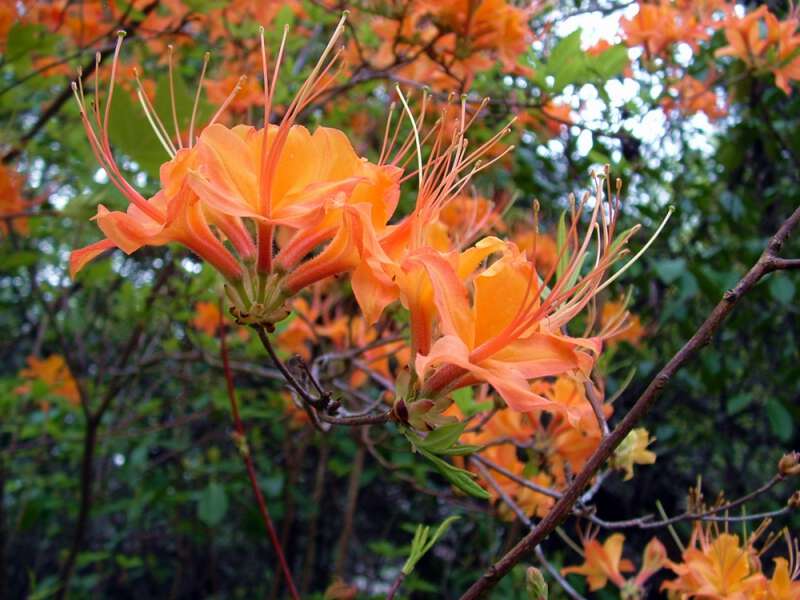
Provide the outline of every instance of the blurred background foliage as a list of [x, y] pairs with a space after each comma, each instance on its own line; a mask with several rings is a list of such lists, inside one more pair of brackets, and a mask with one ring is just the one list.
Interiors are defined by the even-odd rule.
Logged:
[[[184, 2], [11, 3], [18, 12], [4, 28], [0, 76], [0, 137], [8, 179], [18, 174], [24, 203], [0, 222], [0, 416], [0, 597], [51, 598], [80, 514], [82, 470], [90, 469], [94, 500], [71, 586], [70, 597], [282, 598], [282, 587], [233, 440], [216, 326], [198, 320], [197, 302], [218, 303], [221, 290], [213, 272], [182, 249], [149, 247], [129, 257], [117, 252], [95, 262], [73, 281], [66, 270], [70, 250], [99, 239], [90, 218], [99, 202], [118, 209], [126, 205], [98, 168], [84, 135], [67, 78], [93, 69], [95, 49], [108, 58], [117, 27], [130, 32], [123, 52], [124, 82], [134, 64], [144, 75], [160, 115], [170, 114], [165, 44], [176, 44], [177, 114], [189, 117], [204, 51], [212, 52], [209, 76], [214, 81], [249, 71], [260, 18], [275, 49], [284, 23], [292, 26], [276, 105], [285, 105], [318, 55], [344, 4], [353, 11], [348, 38], [375, 49], [383, 41], [370, 20], [397, 8], [389, 1], [268, 3]], [[652, 232], [670, 204], [678, 210], [663, 233], [608, 298], [632, 294], [631, 309], [646, 330], [641, 342], [619, 344], [603, 356], [601, 371], [611, 395], [634, 373], [615, 405], [626, 408], [758, 256], [768, 237], [797, 205], [800, 146], [800, 96], [777, 89], [770, 74], [743, 73], [740, 66], [713, 58], [726, 39], [719, 29], [701, 48], [677, 48], [684, 71], [701, 80], [714, 74], [722, 116], [665, 109], [675, 75], [665, 60], [643, 57], [619, 42], [618, 20], [637, 3], [593, 0], [554, 2], [530, 15], [534, 40], [515, 74], [499, 62], [475, 71], [469, 93], [492, 98], [478, 126], [485, 137], [516, 115], [512, 155], [476, 179], [478, 193], [490, 198], [515, 197], [505, 221], [525, 224], [534, 198], [540, 199], [545, 229], [552, 231], [569, 195], [589, 188], [589, 171], [606, 165], [625, 182], [623, 229], [637, 222]], [[359, 589], [359, 597], [382, 597], [406, 557], [415, 525], [463, 515], [405, 582], [402, 597], [455, 598], [523, 532], [521, 526], [497, 518], [490, 505], [458, 495], [387, 426], [318, 433], [292, 410], [255, 336], [233, 330], [228, 335], [238, 392], [261, 485], [304, 598], [320, 598], [336, 576]], [[737, 309], [727, 326], [670, 385], [646, 420], [659, 459], [629, 482], [612, 475], [595, 500], [604, 519], [623, 519], [653, 511], [658, 499], [670, 515], [685, 509], [687, 489], [700, 478], [707, 496], [739, 497], [767, 481], [782, 454], [799, 444], [797, 274], [776, 272], [765, 279]], [[376, 157], [393, 82], [408, 83], [404, 74], [367, 67], [347, 73], [338, 89], [303, 117], [307, 125], [320, 123], [350, 131], [359, 152]], [[155, 191], [164, 154], [131, 93], [118, 93], [111, 115], [112, 141], [128, 174], [142, 189]], [[746, 506], [752, 513], [780, 508], [792, 490], [787, 483]], [[497, 589], [496, 598], [526, 598], [522, 566]], [[556, 565], [574, 564], [580, 559], [556, 536], [545, 545]], [[65, 356], [65, 365], [51, 364], [49, 382], [29, 361]], [[640, 553], [651, 533], [632, 530], [627, 542]], [[83, 387], [91, 405], [84, 413], [70, 377]], [[219, 104], [204, 97], [199, 107], [202, 122]], [[599, 36], [612, 41], [605, 53], [590, 52]], [[258, 109], [244, 105], [237, 115], [258, 120]], [[798, 530], [800, 519], [796, 514], [778, 524]], [[786, 15], [786, 2], [768, 2], [777, 15]], [[547, 106], [569, 107], [555, 119]], [[607, 589], [590, 597], [617, 598]], [[677, 526], [685, 540], [689, 525]]]

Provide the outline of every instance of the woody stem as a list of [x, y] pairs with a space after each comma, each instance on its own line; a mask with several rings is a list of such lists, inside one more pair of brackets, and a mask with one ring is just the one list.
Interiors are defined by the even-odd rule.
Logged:
[[239, 451], [245, 465], [250, 483], [263, 521], [265, 525], [271, 543], [276, 553], [291, 596], [293, 600], [301, 600], [294, 583], [293, 579], [265, 501], [257, 480], [254, 462], [250, 451], [247, 445], [245, 428], [240, 416], [226, 342], [225, 322], [222, 320], [220, 328], [220, 351], [235, 431], [240, 443]]

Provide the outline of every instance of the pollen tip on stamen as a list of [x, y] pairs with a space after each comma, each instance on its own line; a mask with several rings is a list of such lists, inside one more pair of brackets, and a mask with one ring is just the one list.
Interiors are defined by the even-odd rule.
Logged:
[[95, 59], [97, 63], [101, 62], [102, 57], [101, 52], [97, 51], [95, 54]]
[[258, 29], [259, 29], [259, 35], [263, 36], [265, 33], [265, 27], [262, 25], [260, 25]]
[[125, 30], [119, 29], [116, 34], [118, 38], [124, 38], [127, 36], [127, 32]]

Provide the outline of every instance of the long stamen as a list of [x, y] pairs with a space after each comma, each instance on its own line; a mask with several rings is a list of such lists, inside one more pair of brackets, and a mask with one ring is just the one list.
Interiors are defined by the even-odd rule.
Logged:
[[173, 157], [177, 154], [177, 150], [172, 142], [164, 124], [159, 117], [158, 114], [148, 96], [139, 76], [138, 69], [134, 68], [133, 71], [137, 87], [137, 96], [142, 106], [146, 116], [159, 140], [167, 149], [168, 154]]
[[183, 147], [177, 114], [177, 110], [175, 98], [175, 93], [173, 69], [173, 56], [174, 48], [171, 43], [168, 47], [168, 63], [169, 85], [171, 109], [176, 139], [178, 144], [178, 148], [182, 149]]
[[210, 52], [205, 52], [204, 57], [203, 64], [194, 100], [190, 123], [189, 134], [189, 146], [190, 148], [194, 146], [194, 133], [197, 111], [198, 109], [200, 96], [206, 72], [210, 59]]
[[137, 92], [137, 96], [142, 107], [144, 113], [153, 130], [162, 146], [170, 157], [170, 158], [174, 158], [176, 154], [174, 150], [168, 142], [168, 138], [164, 138], [158, 128], [147, 106], [142, 90], [140, 88]]
[[617, 279], [643, 255], [657, 238], [669, 220], [675, 210], [675, 206], [670, 206], [666, 215], [657, 229], [651, 237], [643, 247], [618, 271], [598, 288], [597, 292], [601, 291], [607, 287]]

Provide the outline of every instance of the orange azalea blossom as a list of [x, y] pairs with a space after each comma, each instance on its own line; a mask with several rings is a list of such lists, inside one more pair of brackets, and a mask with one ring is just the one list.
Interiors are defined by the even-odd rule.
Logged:
[[11, 230], [19, 234], [28, 234], [27, 218], [22, 217], [2, 219], [3, 216], [19, 215], [29, 209], [30, 203], [22, 196], [22, 189], [24, 182], [23, 176], [14, 171], [8, 166], [0, 165], [0, 233], [8, 235]]
[[675, 580], [664, 582], [661, 589], [668, 590], [681, 599], [698, 598], [707, 598], [711, 600], [750, 600], [754, 598], [764, 598], [768, 582], [761, 571], [757, 553], [753, 547], [757, 534], [753, 534], [747, 544], [742, 548], [739, 536], [731, 533], [719, 533], [713, 526], [705, 527], [697, 521], [688, 545], [682, 554], [682, 562], [667, 561], [666, 566], [678, 576]]
[[[343, 17], [313, 70], [285, 111], [279, 126], [268, 123], [286, 41], [285, 30], [274, 68], [270, 74], [262, 29], [261, 42], [264, 123], [262, 129], [246, 126], [228, 128], [215, 122], [237, 96], [243, 78], [203, 130], [195, 137], [196, 102], [185, 145], [173, 110], [174, 138], [159, 119], [140, 85], [140, 101], [170, 159], [161, 168], [161, 189], [152, 199], [144, 199], [123, 177], [113, 157], [108, 140], [108, 118], [122, 37], [116, 47], [105, 111], [88, 109], [80, 82], [73, 86], [91, 145], [110, 178], [131, 203], [127, 212], [111, 212], [100, 206], [96, 219], [107, 239], [72, 254], [72, 274], [104, 250], [117, 246], [129, 254], [142, 246], [180, 242], [219, 271], [228, 281], [227, 291], [241, 323], [270, 325], [288, 315], [285, 299], [311, 283], [352, 269], [358, 263], [360, 249], [374, 237], [373, 228], [385, 226], [396, 205], [401, 169], [390, 165], [376, 166], [357, 156], [343, 132], [321, 127], [313, 133], [295, 124], [297, 116], [333, 82], [330, 73], [339, 55], [332, 51], [344, 28]], [[294, 232], [287, 243], [273, 256], [276, 226]], [[255, 241], [244, 221], [252, 220], [256, 234]], [[300, 262], [319, 249], [312, 259]], [[223, 242], [230, 242], [233, 252]]]
[[552, 101], [548, 101], [540, 108], [531, 110], [519, 115], [518, 123], [548, 138], [556, 137], [562, 133], [573, 121], [571, 115], [572, 109], [570, 105]]
[[767, 600], [794, 600], [800, 597], [800, 563], [798, 563], [798, 557], [796, 552], [791, 556], [794, 563], [793, 568], [785, 558], [776, 558], [773, 576], [769, 581], [767, 587]]
[[[539, 486], [540, 490], [525, 486], [499, 472], [492, 474], [496, 482], [528, 515], [544, 516], [554, 502], [553, 495], [545, 493], [541, 488], [559, 490], [567, 484], [567, 465], [571, 472], [579, 472], [603, 439], [594, 412], [584, 392], [584, 384], [568, 377], [559, 377], [554, 383], [538, 380], [532, 387], [538, 393], [561, 405], [562, 409], [555, 414], [543, 410], [521, 413], [505, 408], [474, 416], [476, 422], [482, 423], [478, 429], [463, 433], [460, 439], [462, 443], [482, 446], [479, 455], [519, 477], [524, 478]], [[487, 392], [488, 386], [480, 386], [476, 402], [480, 404], [491, 398]], [[462, 413], [454, 404], [445, 411], [445, 415], [462, 419]], [[482, 483], [496, 500], [501, 497], [487, 481]], [[612, 412], [611, 405], [603, 405], [603, 412], [608, 417]], [[504, 515], [513, 518], [512, 513], [502, 508]], [[602, 399], [602, 389], [596, 389], [596, 395]]]
[[622, 18], [621, 23], [624, 42], [629, 46], [643, 46], [650, 56], [662, 56], [670, 46], [679, 42], [684, 42], [697, 49], [699, 41], [705, 40], [709, 37], [704, 24], [700, 23], [695, 15], [688, 11], [682, 11], [668, 0], [662, 0], [654, 3], [638, 2], [638, 12], [631, 18]]
[[[544, 452], [549, 471], [560, 486], [566, 483], [568, 470], [574, 473], [580, 472], [591, 455], [598, 447], [602, 439], [602, 434], [593, 409], [586, 396], [586, 383], [577, 379], [564, 376], [559, 378], [553, 383], [541, 381], [534, 382], [532, 389], [537, 393], [549, 399], [559, 407], [541, 430], [539, 440]], [[614, 408], [609, 404], [602, 404], [602, 410], [606, 418], [610, 417]], [[603, 388], [593, 384], [596, 398], [602, 399], [604, 395]], [[541, 412], [532, 413], [537, 421], [541, 421]]]
[[19, 18], [19, 7], [20, 3], [16, 0], [0, 0], [0, 50], [5, 50], [6, 42], [8, 37], [8, 33]]
[[772, 71], [776, 85], [787, 94], [791, 94], [790, 81], [800, 80], [800, 56], [797, 51], [800, 46], [800, 35], [796, 34], [800, 21], [795, 10], [782, 22], [766, 6], [762, 4], [759, 8], [741, 17], [731, 14], [725, 22], [725, 34], [729, 44], [716, 52], [716, 56], [732, 56], [742, 61], [750, 68], [756, 71]]
[[[455, 84], [464, 90], [469, 88], [476, 73], [490, 68], [497, 61], [505, 71], [522, 73], [525, 69], [517, 64], [519, 57], [525, 53], [534, 39], [528, 21], [544, 6], [543, 2], [531, 2], [525, 7], [516, 6], [507, 0], [412, 0], [405, 3], [402, 10], [384, 17], [371, 17], [371, 26], [383, 42], [368, 58], [376, 69], [395, 68], [396, 74], [405, 79], [424, 82], [440, 91], [450, 91]], [[353, 44], [350, 53], [359, 52]]]
[[656, 538], [651, 539], [644, 550], [641, 568], [634, 579], [626, 579], [623, 573], [632, 572], [635, 568], [632, 562], [622, 558], [625, 536], [619, 533], [609, 536], [602, 545], [597, 541], [595, 532], [583, 538], [584, 564], [580, 566], [563, 568], [562, 573], [566, 575], [572, 573], [586, 576], [590, 591], [596, 591], [606, 587], [609, 581], [620, 589], [623, 598], [641, 598], [643, 587], [647, 580], [667, 563], [667, 552], [662, 543]]
[[646, 334], [646, 330], [638, 316], [627, 311], [624, 300], [616, 300], [603, 303], [600, 319], [601, 326], [607, 333], [605, 337], [606, 344], [614, 345], [620, 342], [627, 342], [637, 347]]
[[[192, 325], [199, 330], [211, 337], [216, 337], [219, 333], [220, 326], [225, 325], [223, 316], [220, 310], [218, 302], [214, 302], [200, 301], [195, 304], [195, 315], [192, 320]], [[249, 332], [243, 328], [237, 328], [237, 336], [243, 341], [249, 339]]]
[[52, 355], [43, 360], [33, 356], [28, 356], [27, 361], [28, 366], [18, 374], [29, 382], [17, 388], [17, 393], [30, 393], [32, 389], [32, 382], [37, 381], [46, 384], [48, 393], [65, 399], [72, 407], [80, 404], [80, 394], [76, 383], [62, 355]]
[[[403, 340], [380, 343], [381, 335], [387, 337], [394, 335], [390, 329], [383, 329], [380, 333], [360, 316], [350, 317], [341, 304], [341, 296], [323, 287], [324, 283], [313, 285], [310, 300], [300, 295], [293, 299], [292, 308], [296, 315], [278, 335], [277, 340], [279, 347], [309, 362], [313, 359], [312, 349], [321, 349], [327, 352], [346, 352], [350, 349], [355, 350], [356, 368], [350, 377], [349, 386], [356, 389], [366, 384], [371, 377], [378, 377], [388, 385], [395, 380], [395, 365], [406, 365], [409, 358], [407, 346]], [[389, 358], [395, 359], [393, 365]]]
[[453, 249], [461, 249], [474, 242], [477, 236], [489, 230], [504, 231], [506, 227], [501, 218], [502, 203], [496, 203], [482, 196], [459, 195], [444, 206], [439, 214], [437, 222], [432, 224], [429, 239], [430, 245], [436, 249], [443, 252]]
[[702, 112], [712, 121], [717, 120], [727, 115], [727, 110], [721, 105], [717, 96], [711, 87], [714, 83], [704, 83], [688, 75], [684, 75], [668, 89], [672, 95], [662, 100], [661, 104], [664, 110], [668, 112], [674, 110], [687, 116]]
[[630, 560], [622, 558], [624, 535], [618, 533], [609, 536], [603, 544], [593, 537], [583, 539], [584, 559], [584, 564], [576, 567], [568, 567], [561, 570], [563, 574], [575, 573], [586, 577], [591, 591], [596, 591], [605, 587], [609, 581], [621, 589], [625, 584], [626, 580], [622, 573], [634, 571], [635, 567]]
[[546, 276], [546, 274], [555, 269], [559, 256], [558, 248], [555, 239], [550, 235], [535, 232], [529, 224], [524, 224], [512, 238], [513, 242], [518, 246], [520, 250], [526, 253], [529, 257], [535, 263], [540, 276]]
[[[512, 243], [486, 237], [466, 251], [449, 259], [427, 252], [424, 264], [433, 292], [433, 299], [438, 319], [438, 335], [427, 353], [423, 344], [417, 344], [416, 370], [422, 384], [422, 396], [444, 394], [480, 380], [491, 384], [512, 409], [524, 411], [540, 408], [560, 409], [559, 405], [532, 391], [528, 382], [533, 379], [572, 372], [588, 375], [603, 342], [601, 337], [570, 337], [562, 329], [579, 314], [602, 287], [606, 269], [617, 259], [633, 231], [624, 232], [617, 243], [613, 243], [619, 199], [604, 203], [599, 183], [589, 230], [581, 241], [576, 231], [578, 216], [586, 203], [586, 196], [575, 212], [568, 243], [560, 252], [569, 253], [569, 264], [551, 289], [552, 271], [543, 281], [539, 278], [534, 263]], [[595, 267], [581, 277], [580, 268], [589, 246], [593, 226], [601, 229]], [[480, 267], [491, 256], [498, 257], [487, 267]], [[412, 336], [418, 335], [412, 318]], [[600, 219], [601, 206], [604, 216]]]

